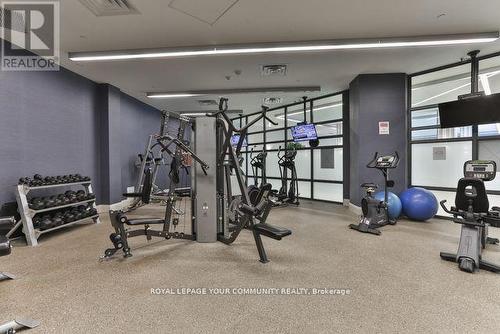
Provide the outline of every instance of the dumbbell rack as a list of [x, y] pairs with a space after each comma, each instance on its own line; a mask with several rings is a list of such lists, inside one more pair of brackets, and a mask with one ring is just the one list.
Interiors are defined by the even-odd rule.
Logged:
[[32, 220], [35, 215], [44, 212], [53, 211], [64, 208], [87, 204], [93, 201], [93, 207], [96, 209], [95, 198], [73, 203], [66, 204], [38, 210], [34, 210], [29, 207], [28, 194], [31, 190], [49, 189], [54, 188], [76, 186], [80, 185], [84, 187], [87, 194], [93, 193], [92, 188], [91, 181], [82, 181], [84, 182], [79, 182], [56, 184], [51, 185], [35, 186], [31, 187], [24, 184], [20, 184], [16, 186], [16, 197], [21, 218], [21, 220], [16, 226], [17, 229], [22, 222], [24, 232], [28, 246], [38, 246], [38, 238], [43, 234], [60, 229], [82, 223], [92, 219], [97, 224], [101, 223], [98, 214], [44, 230], [35, 229]]

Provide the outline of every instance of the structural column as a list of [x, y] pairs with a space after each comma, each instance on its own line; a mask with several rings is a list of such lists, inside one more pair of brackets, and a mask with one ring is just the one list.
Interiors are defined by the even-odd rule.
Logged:
[[349, 176], [350, 192], [350, 202], [358, 207], [365, 192], [360, 188], [360, 184], [367, 182], [373, 182], [383, 188], [383, 176], [379, 170], [366, 168], [366, 164], [371, 160], [376, 151], [383, 155], [392, 154], [397, 151], [401, 159], [399, 167], [389, 172], [390, 179], [394, 180], [396, 184], [392, 191], [397, 194], [407, 188], [407, 111], [407, 75], [402, 73], [391, 73], [387, 74], [365, 74], [357, 76], [350, 84], [349, 103], [350, 107], [349, 122], [350, 138], [349, 142], [350, 170]]
[[120, 142], [121, 138], [120, 133], [121, 129], [120, 124], [120, 90], [113, 86], [106, 84], [102, 84], [98, 86], [98, 108], [99, 132], [100, 136], [99, 141], [99, 179], [101, 187], [99, 200], [100, 204], [111, 204], [120, 202], [122, 199], [122, 189], [120, 151]]

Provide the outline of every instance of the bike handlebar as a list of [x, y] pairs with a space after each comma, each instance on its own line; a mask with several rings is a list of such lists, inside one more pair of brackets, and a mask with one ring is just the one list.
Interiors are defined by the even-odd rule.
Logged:
[[[366, 167], [371, 168], [375, 168], [378, 158], [380, 157], [379, 152], [375, 152], [374, 158], [366, 165]], [[395, 161], [392, 163], [393, 167], [388, 167], [391, 168], [396, 168], [398, 165], [400, 160], [399, 155], [397, 151], [396, 150], [393, 156], [395, 157]]]

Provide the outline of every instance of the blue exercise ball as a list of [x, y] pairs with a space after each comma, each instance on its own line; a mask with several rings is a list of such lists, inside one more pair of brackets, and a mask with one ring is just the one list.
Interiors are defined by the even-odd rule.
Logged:
[[402, 203], [404, 215], [413, 220], [421, 221], [425, 221], [432, 218], [437, 214], [438, 210], [438, 201], [435, 196], [432, 192], [423, 188], [417, 187], [413, 187], [406, 190], [400, 194], [400, 198]]
[[[391, 219], [396, 219], [401, 215], [402, 211], [402, 204], [400, 198], [395, 194], [391, 192], [388, 192], [388, 214]], [[383, 201], [384, 199], [384, 191], [379, 191], [374, 194], [374, 198], [378, 200]]]

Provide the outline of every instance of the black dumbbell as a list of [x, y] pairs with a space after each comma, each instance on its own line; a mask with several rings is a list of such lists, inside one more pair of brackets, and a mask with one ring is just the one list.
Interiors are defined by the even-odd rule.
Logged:
[[55, 207], [54, 206], [56, 205], [55, 196], [51, 196], [49, 197], [43, 197], [44, 205], [45, 203], [45, 208]]
[[32, 181], [32, 179], [28, 177], [22, 177], [21, 179], [20, 177], [18, 184], [25, 185], [30, 185], [30, 184]]
[[88, 176], [83, 176], [82, 178], [82, 182], [86, 182], [91, 180], [92, 179]]
[[65, 223], [69, 223], [75, 221], [75, 217], [71, 212], [71, 211], [67, 210], [69, 211], [64, 212], [63, 217], [63, 219]]
[[70, 203], [76, 202], [77, 201], [77, 197], [75, 192], [70, 190], [69, 190], [65, 192], [65, 196], [68, 197]]
[[51, 185], [55, 184], [55, 178], [50, 176], [45, 176], [47, 177], [44, 177], [43, 181], [45, 185]]
[[58, 196], [51, 196], [51, 198], [53, 198], [55, 202], [55, 205], [53, 206], [60, 206], [65, 204], [62, 198]]
[[92, 193], [88, 193], [86, 196], [86, 200], [95, 199], [95, 195]]
[[80, 190], [76, 192], [76, 196], [78, 200], [78, 201], [82, 201], [86, 200], [87, 195], [85, 191], [84, 190]]
[[92, 207], [91, 206], [89, 212], [88, 216], [94, 216], [98, 214], [96, 213], [98, 213], [96, 208]]
[[39, 197], [33, 197], [30, 201], [28, 205], [31, 209], [36, 210], [40, 210], [45, 208], [45, 203], [43, 199]]
[[46, 230], [51, 228], [54, 226], [50, 215], [43, 215], [41, 218], [39, 225], [40, 230]]
[[78, 206], [78, 210], [82, 213], [82, 218], [88, 217], [90, 212], [91, 207], [86, 206], [82, 205], [80, 206]]
[[60, 194], [56, 196], [60, 199], [60, 200], [62, 204], [60, 205], [66, 205], [70, 203], [69, 199], [66, 195], [62, 194]]
[[77, 208], [73, 208], [72, 207], [71, 212], [75, 217], [75, 220], [79, 220], [83, 218], [84, 218], [83, 212], [80, 212]]
[[33, 186], [41, 186], [45, 184], [43, 176], [39, 174], [35, 174], [33, 177]]
[[63, 224], [64, 224], [63, 216], [62, 213], [58, 212], [52, 216], [52, 220], [54, 227], [59, 226]]
[[33, 227], [36, 229], [40, 228], [41, 217], [37, 216], [35, 216], [32, 220], [33, 224]]

